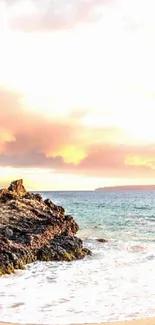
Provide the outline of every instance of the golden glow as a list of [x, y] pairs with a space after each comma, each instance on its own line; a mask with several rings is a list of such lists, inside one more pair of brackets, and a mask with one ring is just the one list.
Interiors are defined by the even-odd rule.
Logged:
[[155, 157], [150, 157], [150, 158], [148, 157], [144, 158], [146, 157], [134, 156], [130, 156], [125, 159], [125, 164], [127, 165], [140, 166], [144, 166], [152, 168], [150, 169], [155, 169]]
[[6, 142], [10, 142], [15, 141], [15, 139], [11, 133], [10, 134], [9, 130], [4, 129], [0, 129], [0, 150], [1, 148], [4, 144]]
[[54, 153], [46, 155], [48, 157], [52, 156], [53, 157], [57, 157], [61, 156], [62, 157], [64, 162], [67, 163], [73, 163], [74, 165], [78, 165], [80, 161], [82, 161], [87, 155], [83, 148], [78, 148], [78, 146], [72, 145], [68, 145]]
[[[24, 178], [24, 184], [27, 190], [71, 190], [83, 189], [84, 190], [94, 190], [94, 181], [97, 187], [101, 187], [104, 183], [106, 186], [121, 184], [120, 179], [115, 179], [114, 183], [107, 178], [95, 177], [97, 178], [90, 178], [78, 175], [67, 174], [60, 173], [56, 173], [53, 169], [53, 171], [46, 169], [28, 168], [30, 169], [21, 168], [1, 167], [0, 168], [1, 181], [0, 186], [4, 187], [8, 187], [12, 179], [17, 179]], [[129, 178], [129, 185], [131, 181]]]

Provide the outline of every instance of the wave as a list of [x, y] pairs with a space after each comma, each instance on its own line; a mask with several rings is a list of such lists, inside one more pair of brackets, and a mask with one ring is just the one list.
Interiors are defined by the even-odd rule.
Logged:
[[134, 209], [139, 210], [150, 210], [150, 207], [146, 206], [134, 206]]

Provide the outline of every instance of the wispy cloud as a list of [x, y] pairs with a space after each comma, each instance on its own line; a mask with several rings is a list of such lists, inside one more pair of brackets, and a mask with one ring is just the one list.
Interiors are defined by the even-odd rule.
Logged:
[[10, 0], [11, 1], [7, 2], [11, 26], [16, 29], [20, 29], [26, 31], [50, 30], [71, 28], [78, 24], [82, 22], [89, 22], [99, 18], [97, 9], [101, 6], [109, 3], [108, 0], [49, 0], [31, 0], [27, 1], [23, 0], [18, 0], [14, 1]]

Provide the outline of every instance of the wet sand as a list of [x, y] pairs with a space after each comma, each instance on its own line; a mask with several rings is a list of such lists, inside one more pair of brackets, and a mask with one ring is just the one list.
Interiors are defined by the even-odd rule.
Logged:
[[[100, 324], [101, 325], [155, 325], [155, 317], [153, 318], [149, 318], [136, 320], [126, 321], [121, 321], [110, 323], [109, 322]], [[14, 324], [10, 323], [0, 322], [0, 325], [20, 325], [18, 324]], [[89, 325], [100, 325], [98, 324], [93, 323], [91, 324], [86, 324]], [[81, 325], [87, 325], [85, 324], [78, 324]], [[78, 325], [77, 323], [76, 325]]]

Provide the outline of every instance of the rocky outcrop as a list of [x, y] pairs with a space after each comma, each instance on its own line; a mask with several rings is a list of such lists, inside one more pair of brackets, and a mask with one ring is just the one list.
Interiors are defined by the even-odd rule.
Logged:
[[8, 189], [4, 189], [0, 190], [0, 275], [13, 272], [17, 269], [23, 269], [26, 264], [37, 260], [44, 261], [70, 261], [83, 258], [91, 253], [88, 249], [83, 247], [82, 240], [75, 236], [79, 228], [72, 216], [65, 214], [65, 210], [61, 207], [56, 205], [49, 199], [43, 200], [40, 194], [36, 194], [28, 192], [24, 188], [22, 179], [11, 183]]
[[97, 238], [96, 241], [100, 243], [107, 243], [108, 241], [103, 238]]

